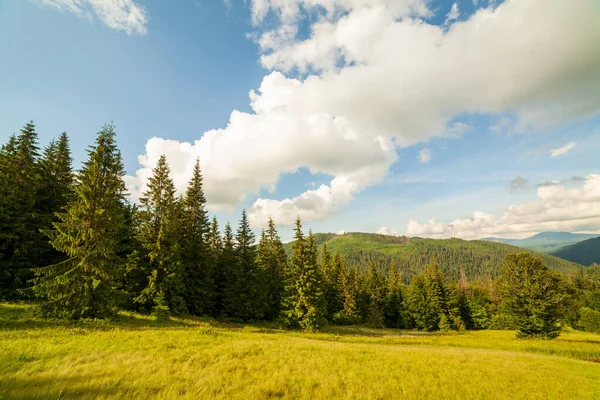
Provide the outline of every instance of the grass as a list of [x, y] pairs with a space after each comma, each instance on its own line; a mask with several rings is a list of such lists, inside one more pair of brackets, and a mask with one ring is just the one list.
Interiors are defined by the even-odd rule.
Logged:
[[323, 332], [313, 334], [284, 331], [265, 325], [237, 325], [193, 318], [177, 319], [160, 323], [141, 315], [122, 313], [117, 320], [108, 323], [99, 321], [67, 322], [38, 320], [28, 304], [0, 304], [0, 399], [83, 399], [136, 398], [187, 399], [210, 398], [235, 399], [288, 398], [419, 399], [600, 399], [600, 335], [568, 331], [555, 341], [515, 339], [514, 332], [487, 331], [446, 334], [431, 334], [387, 329], [379, 330], [362, 327], [327, 327]]

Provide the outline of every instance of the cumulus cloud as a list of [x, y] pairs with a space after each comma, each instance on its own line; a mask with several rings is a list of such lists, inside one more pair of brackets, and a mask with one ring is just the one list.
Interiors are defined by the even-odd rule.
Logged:
[[385, 226], [382, 226], [376, 233], [378, 234], [390, 236], [399, 236], [399, 233], [396, 231]]
[[600, 224], [600, 174], [589, 174], [582, 187], [569, 189], [560, 183], [544, 185], [537, 188], [537, 201], [525, 204], [509, 206], [500, 217], [493, 214], [480, 211], [475, 212], [472, 218], [458, 219], [450, 223], [446, 223], [432, 219], [424, 223], [412, 220], [407, 227], [407, 236], [424, 236], [437, 238], [456, 237], [467, 239], [475, 239], [492, 236], [509, 237], [525, 237], [543, 231], [598, 231]]
[[74, 13], [76, 15], [91, 20], [95, 17], [107, 26], [116, 30], [121, 30], [130, 35], [134, 34], [143, 35], [147, 34], [148, 13], [144, 7], [139, 5], [133, 0], [36, 0], [39, 4], [53, 7], [61, 11]]
[[422, 149], [419, 153], [419, 159], [421, 163], [429, 163], [431, 160], [431, 154], [429, 149]]
[[[366, 187], [379, 183], [396, 159], [396, 148], [425, 142], [434, 137], [457, 137], [471, 127], [455, 119], [469, 113], [510, 114], [516, 124], [534, 126], [589, 116], [600, 109], [600, 11], [593, 0], [566, 2], [562, 0], [508, 0], [496, 7], [480, 9], [468, 18], [447, 26], [432, 26], [420, 18], [431, 15], [426, 0], [253, 0], [250, 4], [254, 21], [259, 31], [266, 25], [270, 28], [257, 35], [263, 67], [277, 70], [264, 77], [259, 91], [250, 93], [251, 113], [233, 111], [227, 127], [207, 132], [195, 143], [181, 143], [155, 138], [148, 142], [137, 173], [128, 179], [133, 194], [143, 189], [149, 172], [161, 153], [166, 154], [181, 185], [191, 173], [193, 161], [199, 155], [207, 184], [208, 197], [214, 206], [234, 206], [250, 196], [275, 188], [280, 176], [304, 167], [315, 173], [331, 175], [330, 183], [286, 199], [258, 198], [248, 211], [255, 225], [271, 215], [281, 224], [292, 223], [296, 215], [309, 220], [322, 219], [334, 213]], [[294, 80], [285, 75], [289, 71], [300, 71], [300, 77]], [[309, 36], [300, 36], [302, 23], [309, 26]]]
[[567, 153], [576, 147], [576, 142], [570, 142], [565, 145], [561, 147], [553, 149], [550, 151], [552, 157], [556, 157]]

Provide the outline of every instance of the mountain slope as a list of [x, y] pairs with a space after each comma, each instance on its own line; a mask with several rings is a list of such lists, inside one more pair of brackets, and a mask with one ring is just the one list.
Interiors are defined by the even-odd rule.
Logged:
[[[506, 255], [514, 252], [527, 251], [541, 258], [548, 267], [565, 273], [574, 272], [583, 266], [553, 256], [505, 244], [486, 241], [469, 241], [458, 239], [429, 239], [387, 236], [383, 235], [363, 233], [347, 233], [343, 235], [327, 234], [315, 234], [315, 241], [320, 245], [325, 242], [331, 253], [341, 255], [350, 266], [356, 266], [362, 269], [367, 267], [370, 262], [375, 262], [382, 270], [387, 271], [393, 261], [407, 280], [423, 271], [425, 265], [435, 258], [441, 266], [449, 278], [455, 280], [459, 279], [461, 266], [469, 278], [479, 278], [496, 277]], [[291, 242], [285, 247], [290, 248]]]
[[495, 238], [491, 237], [482, 239], [482, 240], [507, 244], [546, 253], [553, 253], [567, 246], [589, 239], [597, 237], [597, 234], [576, 234], [568, 232], [543, 232], [524, 239], [511, 239]]
[[558, 251], [553, 253], [554, 256], [558, 257], [584, 265], [590, 265], [593, 263], [600, 263], [600, 236], [595, 238], [586, 240], [570, 246], [563, 248]]

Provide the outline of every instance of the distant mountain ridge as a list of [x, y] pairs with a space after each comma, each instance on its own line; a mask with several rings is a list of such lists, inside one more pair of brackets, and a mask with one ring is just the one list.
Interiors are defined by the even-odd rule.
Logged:
[[594, 263], [600, 263], [600, 237], [589, 239], [563, 248], [553, 253], [554, 256], [558, 257], [584, 265], [588, 266]]
[[488, 238], [484, 238], [481, 240], [507, 244], [532, 250], [547, 253], [554, 253], [566, 247], [583, 241], [589, 239], [595, 238], [600, 236], [600, 234], [579, 234], [567, 232], [542, 232], [524, 239], [507, 239], [490, 237]]
[[[460, 271], [462, 268], [470, 279], [485, 279], [496, 277], [507, 254], [517, 252], [527, 251], [541, 258], [545, 265], [552, 269], [566, 273], [573, 273], [584, 266], [546, 254], [512, 246], [508, 244], [477, 240], [473, 241], [458, 239], [435, 239], [399, 237], [368, 233], [355, 233], [331, 234], [320, 233], [314, 234], [315, 243], [321, 247], [324, 242], [332, 254], [339, 254], [350, 267], [356, 267], [360, 269], [366, 269], [370, 263], [375, 263], [383, 272], [387, 272], [393, 263], [407, 281], [424, 270], [424, 266], [434, 260], [441, 266], [449, 279], [457, 281], [460, 277]], [[286, 251], [290, 252], [293, 242], [285, 244]]]

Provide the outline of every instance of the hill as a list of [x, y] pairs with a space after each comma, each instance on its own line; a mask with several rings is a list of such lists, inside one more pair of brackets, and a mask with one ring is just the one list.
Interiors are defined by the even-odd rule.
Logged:
[[[436, 259], [443, 269], [449, 279], [457, 280], [460, 276], [460, 269], [463, 268], [470, 279], [496, 277], [506, 255], [513, 252], [527, 251], [541, 258], [548, 267], [564, 273], [575, 272], [581, 265], [546, 254], [501, 243], [480, 240], [470, 241], [459, 239], [433, 239], [398, 237], [366, 233], [347, 233], [342, 235], [330, 234], [315, 234], [315, 242], [321, 246], [324, 242], [332, 253], [341, 255], [348, 264], [362, 269], [367, 267], [370, 262], [374, 262], [386, 273], [393, 261], [407, 281], [413, 276], [422, 272], [426, 263], [430, 263], [432, 259]], [[291, 250], [291, 243], [287, 243], [286, 250]]]
[[594, 263], [600, 263], [600, 236], [595, 238], [589, 239], [561, 249], [558, 251], [553, 253], [554, 256], [584, 265], [588, 266]]
[[543, 232], [524, 239], [507, 239], [490, 237], [482, 239], [482, 240], [507, 244], [532, 250], [547, 253], [553, 253], [567, 246], [598, 236], [597, 234], [576, 234], [568, 232]]

